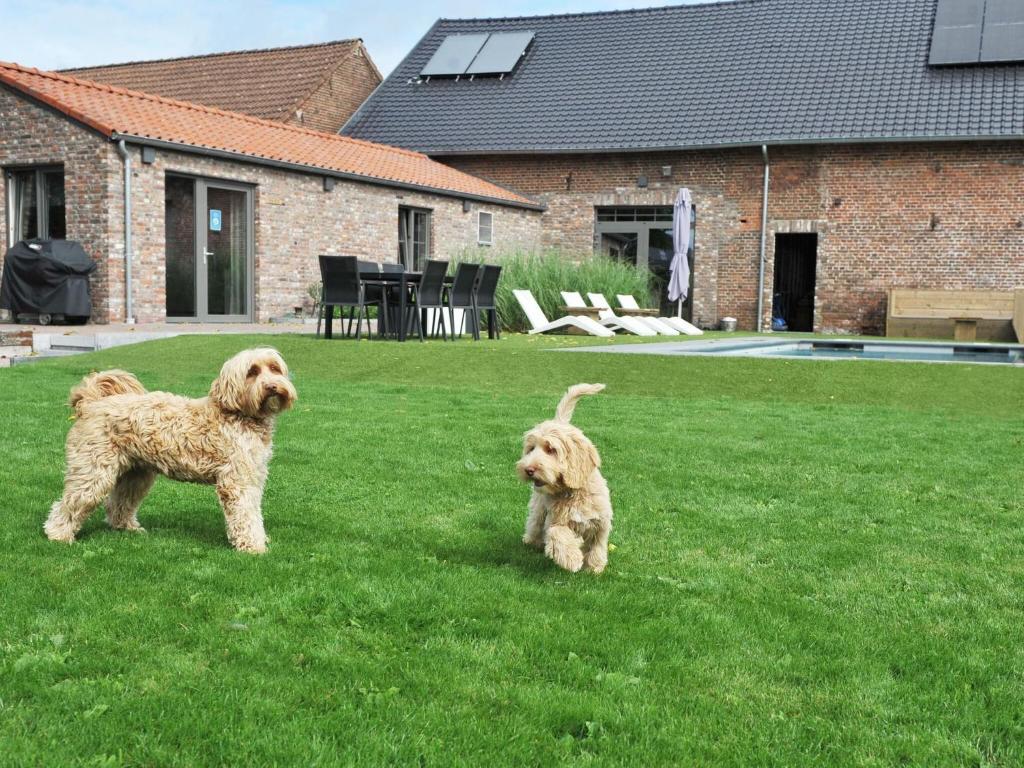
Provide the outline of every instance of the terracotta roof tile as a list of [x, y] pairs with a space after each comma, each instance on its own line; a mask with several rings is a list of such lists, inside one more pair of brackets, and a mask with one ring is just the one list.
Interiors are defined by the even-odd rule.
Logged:
[[107, 65], [64, 70], [63, 74], [79, 78], [278, 121], [289, 121], [298, 106], [308, 98], [321, 82], [348, 57], [361, 47], [361, 40], [353, 39], [312, 45], [249, 51], [241, 51], [188, 57]]
[[540, 207], [534, 201], [493, 184], [437, 162], [420, 153], [333, 134], [319, 132], [213, 108], [81, 80], [65, 75], [0, 62], [0, 82], [44, 103], [90, 127], [109, 138], [140, 138], [189, 147], [215, 150], [257, 160], [268, 160], [308, 169], [332, 172], [460, 196], [483, 198], [515, 206]]

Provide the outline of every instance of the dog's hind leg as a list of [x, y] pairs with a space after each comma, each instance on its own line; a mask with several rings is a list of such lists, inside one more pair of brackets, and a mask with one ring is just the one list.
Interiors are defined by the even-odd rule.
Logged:
[[137, 519], [137, 509], [154, 484], [157, 475], [151, 469], [131, 469], [119, 478], [106, 503], [108, 523], [112, 529], [145, 532]]
[[568, 527], [560, 525], [555, 525], [548, 528], [546, 535], [545, 554], [562, 568], [571, 572], [577, 572], [582, 568], [584, 559], [581, 547], [583, 540]]
[[53, 505], [43, 529], [50, 540], [73, 543], [75, 536], [86, 519], [113, 490], [119, 474], [119, 469], [114, 461], [103, 462], [98, 460], [85, 462], [80, 466], [69, 466], [62, 498]]

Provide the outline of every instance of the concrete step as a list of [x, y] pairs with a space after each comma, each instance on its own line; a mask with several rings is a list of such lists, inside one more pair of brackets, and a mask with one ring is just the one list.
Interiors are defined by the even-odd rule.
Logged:
[[51, 350], [36, 353], [29, 355], [9, 358], [11, 366], [31, 363], [50, 358], [62, 357], [81, 354], [82, 350]]
[[97, 340], [95, 335], [91, 334], [49, 334], [48, 343], [38, 343], [38, 337], [42, 335], [37, 333], [37, 342], [34, 347], [40, 352], [48, 348], [50, 349], [71, 350], [80, 352], [93, 351], [97, 349]]
[[87, 352], [119, 346], [172, 337], [178, 335], [179, 331], [173, 329], [165, 331], [117, 332], [100, 332], [89, 334], [35, 332], [33, 336], [33, 347], [38, 353], [49, 349], [72, 350], [78, 352]]
[[4, 345], [0, 347], [0, 368], [6, 368], [18, 363], [15, 362], [32, 354], [32, 347], [25, 345]]
[[59, 343], [55, 344], [51, 344], [48, 350], [57, 350], [72, 353], [82, 353], [95, 351], [96, 347], [93, 345], [70, 343]]

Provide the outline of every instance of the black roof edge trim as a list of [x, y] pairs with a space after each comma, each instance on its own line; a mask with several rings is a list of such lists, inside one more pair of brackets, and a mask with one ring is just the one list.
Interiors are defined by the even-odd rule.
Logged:
[[572, 154], [616, 154], [701, 151], [721, 149], [759, 148], [763, 146], [815, 146], [856, 144], [915, 143], [1017, 141], [1024, 141], [1024, 133], [1017, 134], [955, 135], [904, 137], [846, 137], [831, 139], [802, 139], [764, 140], [694, 145], [669, 145], [650, 147], [573, 148], [557, 149], [513, 149], [505, 150], [483, 149], [461, 150], [439, 150], [418, 148], [414, 150], [432, 157], [549, 155]]
[[123, 139], [126, 143], [141, 146], [149, 146], [192, 154], [260, 165], [317, 176], [327, 176], [339, 179], [437, 195], [462, 200], [470, 200], [508, 207], [539, 211], [545, 211], [547, 207], [539, 203], [524, 203], [423, 185], [340, 171], [235, 152], [115, 132], [110, 138], [115, 142]]

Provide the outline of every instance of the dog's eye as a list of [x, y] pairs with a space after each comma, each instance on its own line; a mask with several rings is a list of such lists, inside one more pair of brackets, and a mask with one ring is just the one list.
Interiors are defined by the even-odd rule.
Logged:
[[268, 367], [272, 373], [280, 375], [281, 371], [280, 367], [275, 363], [271, 363]]
[[547, 454], [552, 455], [556, 455], [557, 451], [556, 450], [552, 445], [548, 444], [549, 445], [545, 445], [544, 449]]
[[258, 365], [254, 365], [250, 367], [248, 372], [247, 377], [251, 377], [250, 378], [259, 376], [261, 370]]

